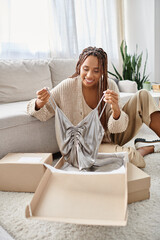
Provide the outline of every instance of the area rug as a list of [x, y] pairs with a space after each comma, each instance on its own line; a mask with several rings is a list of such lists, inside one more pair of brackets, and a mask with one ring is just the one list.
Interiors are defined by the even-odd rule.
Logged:
[[[126, 227], [117, 227], [91, 226], [61, 223], [27, 219], [25, 217], [25, 208], [32, 198], [33, 194], [29, 193], [4, 192], [0, 192], [0, 225], [16, 240], [90, 240], [160, 240], [160, 153], [154, 153], [145, 157], [146, 165], [144, 171], [150, 175], [151, 177], [150, 199], [128, 205], [128, 222]], [[155, 134], [144, 125], [136, 137], [145, 137], [148, 139], [158, 138]], [[133, 140], [126, 145], [133, 146]]]

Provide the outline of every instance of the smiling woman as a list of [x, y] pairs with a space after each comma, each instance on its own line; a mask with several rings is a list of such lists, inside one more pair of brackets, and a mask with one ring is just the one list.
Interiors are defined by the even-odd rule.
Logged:
[[[84, 119], [86, 120], [90, 113], [95, 110], [104, 129], [104, 134], [100, 142], [105, 143], [100, 147], [100, 151], [109, 152], [121, 152], [125, 151], [128, 152], [129, 160], [138, 167], [144, 167], [145, 163], [143, 157], [147, 154], [160, 151], [160, 144], [158, 140], [158, 147], [154, 148], [154, 140], [149, 147], [147, 142], [143, 141], [143, 146], [145, 144], [145, 150], [136, 142], [135, 146], [137, 150], [130, 148], [126, 148], [122, 146], [132, 139], [139, 130], [143, 122], [149, 127], [160, 137], [159, 123], [160, 121], [160, 111], [152, 97], [145, 89], [138, 92], [122, 107], [119, 100], [119, 93], [118, 88], [115, 82], [107, 78], [107, 71], [108, 61], [106, 52], [102, 48], [88, 47], [83, 50], [79, 57], [76, 67], [76, 71], [71, 78], [66, 79], [51, 90], [51, 96], [54, 100], [54, 104], [58, 106], [74, 127], [78, 126]], [[55, 110], [51, 103], [49, 101], [50, 94], [48, 93], [46, 88], [37, 91], [37, 98], [30, 101], [27, 108], [28, 113], [42, 121], [46, 121], [55, 115]], [[91, 134], [88, 134], [87, 141], [83, 140], [86, 144], [91, 146], [95, 144], [94, 138], [91, 138]], [[76, 143], [76, 148], [81, 148], [81, 145], [77, 145], [77, 140], [72, 141], [73, 149]], [[98, 136], [100, 130], [96, 127], [94, 127], [95, 132], [94, 136]], [[63, 129], [67, 132], [69, 127], [65, 128], [63, 125]], [[72, 135], [76, 138], [76, 134]], [[76, 154], [74, 150], [72, 154]], [[59, 127], [55, 129], [60, 129]]]

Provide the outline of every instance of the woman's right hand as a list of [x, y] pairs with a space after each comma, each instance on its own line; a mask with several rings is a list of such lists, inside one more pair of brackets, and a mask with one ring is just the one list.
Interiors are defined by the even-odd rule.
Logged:
[[37, 96], [37, 98], [35, 104], [35, 109], [38, 110], [42, 108], [48, 101], [50, 96], [46, 88], [44, 88], [36, 92]]

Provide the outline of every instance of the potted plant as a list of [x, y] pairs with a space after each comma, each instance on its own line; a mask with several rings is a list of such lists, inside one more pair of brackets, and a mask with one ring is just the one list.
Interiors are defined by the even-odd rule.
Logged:
[[145, 89], [149, 91], [151, 91], [151, 82], [150, 81], [147, 81], [143, 82], [143, 89]]
[[[137, 50], [138, 52], [138, 47], [136, 44], [136, 52], [132, 55], [128, 54], [127, 49], [127, 45], [125, 41], [123, 40], [120, 47], [120, 51], [122, 58], [123, 63], [122, 66], [122, 74], [120, 74], [116, 68], [113, 63], [112, 63], [115, 73], [113, 73], [108, 71], [109, 74], [113, 76], [117, 79], [122, 80], [126, 80], [135, 81], [137, 84], [138, 90], [143, 88], [143, 83], [147, 81], [149, 76], [150, 75], [146, 75], [146, 66], [148, 58], [148, 54], [146, 51], [146, 59], [144, 65], [143, 72], [142, 69], [142, 58], [143, 52], [142, 52], [138, 55]], [[143, 74], [141, 73], [142, 71], [143, 73]]]

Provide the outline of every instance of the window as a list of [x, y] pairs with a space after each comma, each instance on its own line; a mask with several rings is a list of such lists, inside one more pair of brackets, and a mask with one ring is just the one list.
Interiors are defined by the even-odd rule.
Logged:
[[121, 41], [118, 30], [119, 24], [118, 4], [116, 0], [54, 0], [0, 0], [0, 58], [47, 58], [51, 57], [58, 58], [77, 58], [81, 51], [86, 47], [91, 46], [102, 47], [108, 54], [110, 61], [118, 62], [119, 43]]

